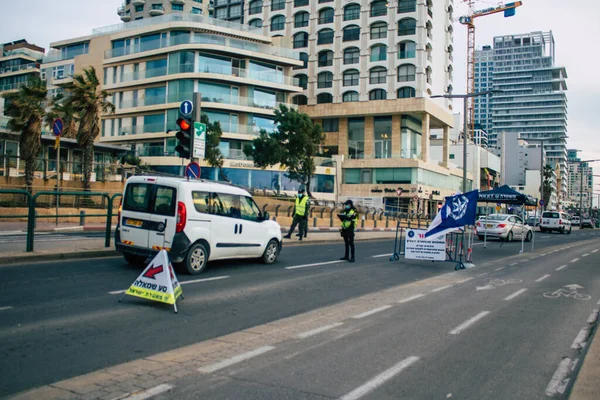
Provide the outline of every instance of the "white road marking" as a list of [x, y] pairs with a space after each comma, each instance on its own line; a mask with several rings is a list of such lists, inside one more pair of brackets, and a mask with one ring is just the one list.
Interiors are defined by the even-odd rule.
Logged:
[[544, 253], [539, 256], [541, 257], [546, 256], [548, 253]]
[[495, 271], [499, 271], [505, 269], [505, 267], [498, 267], [500, 268], [496, 268]]
[[518, 262], [514, 262], [509, 265], [512, 266], [519, 264], [518, 263]]
[[388, 254], [384, 254], [376, 255], [372, 256], [372, 258], [376, 258], [387, 257], [391, 256], [395, 253], [390, 253]]
[[577, 349], [584, 348], [586, 344], [586, 339], [588, 338], [589, 334], [589, 328], [585, 327], [586, 328], [582, 328], [574, 340], [571, 346], [572, 349]]
[[490, 314], [490, 311], [483, 311], [471, 318], [466, 321], [451, 331], [449, 333], [453, 335], [457, 335], [459, 334], [476, 322], [487, 315]]
[[596, 309], [594, 309], [588, 318], [587, 323], [589, 324], [593, 324], [597, 320], [600, 310]]
[[4, 307], [0, 307], [0, 311], [4, 311], [14, 309], [14, 307], [12, 306], [2, 306]]
[[339, 263], [340, 263], [344, 260], [337, 260], [335, 261], [324, 262], [318, 263], [306, 264], [302, 265], [287, 267], [285, 267], [285, 269], [290, 270], [304, 268], [317, 266], [334, 264]]
[[326, 331], [337, 327], [343, 325], [343, 323], [339, 322], [341, 323], [336, 323], [324, 326], [298, 334], [296, 337], [302, 339], [309, 338], [307, 337], [313, 336]]
[[591, 253], [595, 253], [598, 252], [598, 249], [594, 249], [596, 250], [592, 250]]
[[217, 363], [202, 367], [197, 369], [200, 372], [207, 373], [211, 373], [216, 371], [227, 367], [242, 361], [258, 356], [274, 349], [274, 346], [264, 346], [254, 350], [231, 357], [232, 358], [225, 359]]
[[545, 275], [544, 275], [536, 280], [534, 281], [536, 282], [540, 282], [551, 276], [552, 275], [547, 274]]
[[[178, 282], [182, 285], [197, 283], [213, 281], [225, 279], [229, 278], [231, 276], [218, 276], [220, 277], [215, 277], [199, 279], [194, 280], [182, 281]], [[108, 292], [108, 294], [114, 295], [119, 294], [125, 293], [128, 289], [124, 289], [126, 290], [121, 290]]]
[[467, 278], [457, 282], [455, 283], [464, 283], [469, 281], [475, 278], [473, 277], [469, 277], [471, 278]]
[[574, 263], [580, 260], [580, 258], [575, 258], [569, 262]]
[[411, 365], [418, 361], [419, 357], [413, 356], [405, 359], [400, 362], [389, 369], [376, 376], [364, 384], [352, 391], [341, 397], [340, 400], [356, 400], [362, 397], [376, 389]]
[[425, 296], [425, 294], [421, 294], [414, 295], [403, 299], [397, 302], [400, 303], [404, 303], [420, 298]]
[[567, 268], [568, 265], [563, 265], [561, 266], [557, 268], [556, 267], [556, 271], [559, 271], [565, 268]]
[[589, 256], [589, 253], [584, 253], [584, 255], [583, 253], [581, 257], [583, 257], [581, 258]]
[[453, 286], [454, 285], [447, 285], [445, 286], [440, 287], [433, 289], [432, 288], [432, 292], [438, 292], [444, 290]]
[[569, 372], [569, 368], [571, 361], [568, 357], [561, 360], [546, 389], [546, 394], [549, 396], [554, 396], [559, 393], [563, 393], [568, 383], [568, 379], [566, 379]]
[[384, 305], [386, 306], [379, 307], [363, 313], [356, 315], [351, 318], [355, 319], [360, 319], [374, 314], [388, 309], [392, 307], [391, 305]]
[[525, 288], [523, 288], [514, 293], [510, 295], [503, 299], [506, 301], [509, 301], [513, 299], [523, 293], [527, 291], [527, 289]]
[[167, 384], [163, 384], [138, 392], [134, 393], [129, 396], [124, 398], [123, 400], [144, 400], [169, 391], [169, 390], [173, 389], [174, 386]]

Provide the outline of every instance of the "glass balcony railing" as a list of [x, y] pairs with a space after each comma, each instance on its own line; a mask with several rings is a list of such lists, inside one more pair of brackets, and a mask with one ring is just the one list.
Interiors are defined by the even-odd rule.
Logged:
[[12, 90], [16, 90], [22, 87], [27, 85], [28, 82], [26, 81], [24, 82], [20, 82], [12, 84], [0, 85], [0, 92]]
[[118, 103], [118, 108], [123, 109], [139, 107], [157, 105], [166, 103], [166, 96], [146, 96], [148, 97], [134, 99], [124, 100]]
[[141, 134], [156, 133], [166, 133], [165, 123], [154, 123], [156, 124], [151, 124], [121, 127], [118, 131], [118, 136], [137, 135]]
[[3, 67], [5, 68], [0, 67], [0, 74], [5, 74], [14, 72], [30, 70], [34, 69], [38, 69], [40, 68], [39, 64], [35, 63], [31, 63], [29, 64], [25, 64], [7, 67]]
[[[238, 97], [231, 96], [227, 96], [213, 97], [204, 95], [202, 98], [202, 102], [211, 103], [218, 103], [223, 104], [236, 105], [266, 109], [274, 109], [279, 108], [279, 105], [282, 104], [289, 108], [297, 109], [297, 105], [285, 103], [274, 101], [263, 101], [252, 98], [246, 97], [236, 96]], [[181, 101], [188, 98], [191, 98], [192, 94], [181, 94], [182, 99], [179, 99], [175, 101]]]
[[106, 59], [166, 48], [179, 45], [190, 44], [207, 44], [220, 45], [231, 48], [257, 52], [269, 55], [291, 58], [297, 60], [299, 59], [299, 54], [296, 50], [264, 44], [238, 39], [205, 33], [194, 33], [194, 35], [184, 35], [138, 43], [125, 47], [121, 47], [104, 51]]
[[234, 160], [252, 160], [252, 157], [246, 156], [243, 151], [244, 150], [238, 149], [230, 149], [223, 152], [223, 154], [224, 158]]

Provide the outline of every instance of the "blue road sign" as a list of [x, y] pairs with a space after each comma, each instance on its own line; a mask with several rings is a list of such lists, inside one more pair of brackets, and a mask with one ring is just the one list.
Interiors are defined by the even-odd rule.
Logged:
[[545, 201], [541, 199], [539, 201], [539, 205], [542, 206], [544, 206], [545, 205]]
[[193, 178], [195, 179], [200, 178], [200, 171], [201, 169], [199, 164], [195, 162], [190, 162], [186, 167], [185, 172], [185, 176], [189, 178]]
[[62, 133], [64, 125], [62, 119], [58, 118], [54, 120], [52, 125], [52, 129], [55, 136], [60, 136]]
[[188, 100], [181, 101], [179, 109], [181, 114], [185, 116], [189, 116], [192, 113], [193, 109], [193, 105], [192, 101]]

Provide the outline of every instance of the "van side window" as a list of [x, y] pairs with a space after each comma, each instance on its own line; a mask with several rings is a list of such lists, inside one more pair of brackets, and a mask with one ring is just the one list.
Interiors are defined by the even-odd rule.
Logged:
[[255, 202], [254, 202], [252, 198], [244, 196], [241, 196], [241, 215], [242, 219], [252, 221], [259, 221], [260, 214], [261, 214], [259, 209]]
[[241, 219], [241, 210], [240, 197], [242, 197], [238, 195], [219, 193], [212, 193], [212, 198], [213, 202], [212, 213], [216, 215]]
[[149, 209], [153, 184], [138, 183], [131, 183], [127, 185], [123, 206], [123, 210], [129, 211], [147, 213], [151, 211]]
[[156, 190], [153, 213], [154, 214], [166, 216], [174, 216], [176, 207], [176, 189], [171, 187], [161, 186], [157, 186]]
[[210, 214], [214, 213], [212, 206], [211, 196], [209, 192], [192, 191], [192, 197], [194, 205], [197, 212], [201, 213]]

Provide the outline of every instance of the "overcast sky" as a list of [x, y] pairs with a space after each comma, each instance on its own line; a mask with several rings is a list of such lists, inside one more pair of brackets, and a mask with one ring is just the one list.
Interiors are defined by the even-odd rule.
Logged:
[[[597, 45], [600, 40], [600, 0], [524, 0], [524, 5], [517, 9], [516, 17], [506, 18], [499, 14], [476, 19], [476, 47], [492, 43], [492, 37], [499, 35], [553, 30], [556, 46], [556, 61], [567, 68], [568, 80], [568, 148], [583, 149], [583, 159], [600, 159], [600, 143], [598, 139], [595, 118], [599, 114], [600, 82], [598, 71], [600, 67], [600, 52]], [[50, 42], [90, 34], [93, 28], [122, 22], [116, 14], [117, 7], [122, 4], [123, 0], [0, 0], [1, 8], [0, 43], [22, 38], [46, 48]], [[454, 46], [456, 50], [454, 60], [455, 71], [454, 80], [455, 93], [465, 93], [465, 66], [466, 28], [455, 22]], [[466, 10], [462, 0], [455, 0], [455, 16], [461, 16]], [[492, 0], [483, 0], [476, 3], [475, 9], [487, 8], [498, 3]], [[461, 104], [456, 104], [455, 109], [462, 110]]]

